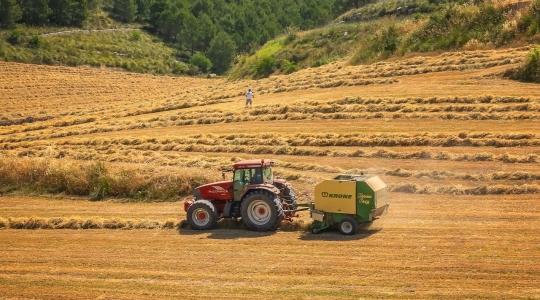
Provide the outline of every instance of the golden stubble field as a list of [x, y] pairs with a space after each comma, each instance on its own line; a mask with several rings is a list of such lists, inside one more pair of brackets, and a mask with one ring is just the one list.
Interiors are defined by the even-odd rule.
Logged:
[[[218, 230], [200, 233], [174, 227], [183, 217], [181, 201], [144, 203], [113, 200], [97, 202], [67, 195], [25, 196], [19, 191], [0, 195], [0, 295], [6, 298], [176, 298], [183, 297], [252, 298], [363, 298], [539, 298], [540, 292], [540, 157], [540, 86], [505, 80], [500, 74], [521, 62], [528, 48], [457, 52], [421, 57], [414, 57], [364, 66], [349, 66], [339, 63], [255, 81], [150, 76], [103, 69], [52, 67], [0, 62], [0, 158], [4, 166], [15, 161], [44, 161], [73, 166], [102, 160], [109, 168], [146, 169], [189, 176], [204, 173], [219, 177], [218, 168], [241, 158], [272, 158], [278, 161], [277, 173], [291, 181], [305, 202], [309, 200], [314, 182], [345, 172], [367, 172], [380, 175], [390, 186], [392, 203], [389, 214], [351, 239], [332, 232], [316, 235], [288, 228], [274, 233], [252, 233], [224, 223]], [[244, 109], [242, 95], [249, 86], [257, 91], [253, 109]], [[56, 229], [15, 229], [20, 224], [49, 224]], [[306, 225], [310, 219], [303, 214], [298, 221]]]

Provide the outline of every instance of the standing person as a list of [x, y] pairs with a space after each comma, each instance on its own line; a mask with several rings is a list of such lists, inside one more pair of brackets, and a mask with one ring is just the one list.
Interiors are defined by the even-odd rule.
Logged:
[[249, 104], [249, 107], [252, 107], [252, 103], [254, 98], [254, 94], [251, 88], [249, 88], [246, 94], [246, 108], [247, 108]]

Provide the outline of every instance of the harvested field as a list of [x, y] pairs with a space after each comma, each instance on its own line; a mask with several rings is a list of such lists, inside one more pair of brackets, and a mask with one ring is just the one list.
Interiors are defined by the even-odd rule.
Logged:
[[[177, 298], [181, 297], [274, 298], [539, 298], [540, 262], [540, 86], [507, 80], [500, 75], [521, 63], [529, 47], [495, 50], [462, 51], [356, 66], [335, 63], [266, 79], [245, 81], [142, 75], [103, 69], [56, 67], [0, 62], [0, 223], [0, 238], [5, 246], [0, 249], [0, 294], [7, 298]], [[183, 200], [194, 186], [220, 177], [219, 168], [246, 158], [271, 158], [277, 161], [276, 174], [292, 182], [302, 202], [311, 201], [314, 183], [337, 174], [365, 172], [380, 175], [390, 188], [390, 213], [351, 239], [332, 232], [314, 236], [305, 231], [310, 222], [307, 213], [275, 233], [252, 233], [231, 222], [220, 223], [220, 229], [202, 233], [180, 228]], [[244, 110], [242, 94], [250, 86], [256, 92], [254, 108]]]
[[[5, 297], [88, 298], [167, 298], [199, 296], [206, 297], [212, 294], [229, 295], [239, 298], [261, 297], [266, 298], [360, 298], [364, 297], [391, 298], [480, 298], [534, 298], [539, 292], [536, 280], [540, 274], [539, 238], [540, 205], [534, 196], [513, 196], [496, 199], [484, 196], [438, 197], [394, 194], [391, 212], [385, 218], [355, 237], [348, 238], [335, 233], [312, 235], [301, 231], [270, 234], [255, 233], [239, 229], [219, 229], [204, 233], [159, 228], [139, 230], [105, 229], [72, 230], [68, 229], [18, 230], [0, 230], [0, 237], [4, 242], [0, 259], [2, 266], [0, 291]], [[169, 219], [169, 213], [157, 214], [150, 204], [138, 203], [128, 207], [129, 213], [116, 212], [115, 218], [149, 213], [154, 221]], [[16, 214], [29, 200], [8, 198], [1, 215]], [[36, 218], [47, 216], [31, 210], [36, 203], [49, 204], [60, 200], [34, 199], [27, 205]], [[76, 208], [61, 201], [56, 210], [56, 214], [73, 214]], [[112, 218], [119, 204], [107, 203], [104, 214]], [[89, 204], [82, 202], [79, 207], [87, 212]], [[172, 209], [163, 205], [163, 210]]]

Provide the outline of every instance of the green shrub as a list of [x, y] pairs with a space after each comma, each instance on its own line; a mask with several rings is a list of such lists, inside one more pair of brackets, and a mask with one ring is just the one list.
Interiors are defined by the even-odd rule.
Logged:
[[189, 63], [195, 66], [202, 72], [207, 73], [212, 67], [212, 63], [203, 53], [199, 52], [197, 52], [192, 56]]
[[518, 29], [522, 32], [524, 32], [531, 36], [536, 34], [540, 32], [540, 0], [535, 0], [531, 5], [529, 12], [522, 17], [519, 21], [518, 25]]
[[28, 43], [28, 47], [36, 49], [41, 47], [43, 43], [43, 42], [39, 35], [35, 35], [31, 37]]
[[325, 57], [321, 57], [317, 59], [311, 64], [311, 67], [319, 67], [329, 63], [329, 60]]
[[400, 35], [397, 28], [393, 25], [387, 27], [382, 29], [374, 36], [366, 40], [356, 52], [353, 56], [352, 63], [362, 63], [374, 60], [375, 59], [385, 59], [397, 52], [401, 44]]
[[14, 45], [18, 45], [22, 43], [24, 37], [21, 31], [17, 30], [13, 30], [8, 37], [7, 40], [10, 44]]
[[266, 77], [267, 77], [271, 74], [276, 70], [277, 64], [275, 57], [271, 56], [267, 56], [260, 59], [256, 61], [256, 63], [254, 67], [255, 72], [255, 77], [259, 78]]
[[297, 39], [297, 35], [295, 30], [293, 29], [288, 29], [288, 31], [286, 37], [284, 41], [284, 45], [287, 45], [291, 43]]
[[490, 3], [485, 3], [478, 6], [464, 5], [450, 5], [443, 10], [432, 14], [426, 24], [412, 34], [407, 41], [404, 52], [415, 51], [431, 51], [451, 49], [455, 49], [463, 46], [470, 40], [475, 39], [484, 43], [493, 43], [498, 45], [506, 43], [511, 35], [504, 31], [504, 27], [506, 8], [495, 7]]
[[136, 30], [132, 32], [130, 38], [131, 41], [140, 41], [142, 37], [141, 38], [141, 33], [138, 31]]
[[526, 82], [531, 82], [540, 83], [540, 48], [536, 48], [531, 51], [527, 59], [523, 65], [519, 68], [510, 74], [510, 77], [514, 79]]
[[248, 56], [241, 56], [237, 61], [234, 67], [231, 71], [231, 78], [243, 78], [247, 77], [254, 78], [260, 78], [267, 77], [280, 67], [276, 55], [284, 47], [283, 43], [284, 37], [268, 42], [252, 55]]
[[377, 37], [376, 45], [376, 50], [381, 56], [385, 58], [395, 53], [398, 48], [400, 42], [398, 32], [395, 26], [392, 25], [382, 31]]
[[196, 66], [192, 64], [189, 64], [187, 69], [186, 74], [192, 76], [198, 75], [200, 73], [200, 69]]
[[295, 63], [285, 59], [281, 61], [280, 70], [285, 74], [289, 74], [295, 72], [298, 68], [299, 67]]
[[188, 67], [186, 64], [175, 60], [171, 63], [172, 69], [171, 68], [172, 73], [177, 74], [183, 74], [187, 73], [188, 69]]

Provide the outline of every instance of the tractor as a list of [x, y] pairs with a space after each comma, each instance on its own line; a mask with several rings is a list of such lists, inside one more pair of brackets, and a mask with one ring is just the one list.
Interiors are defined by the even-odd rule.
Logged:
[[[256, 231], [269, 231], [276, 230], [282, 220], [287, 219], [291, 220], [297, 210], [296, 196], [291, 186], [286, 180], [275, 178], [272, 169], [274, 164], [272, 160], [261, 159], [240, 161], [233, 164], [232, 168], [223, 172], [223, 181], [203, 185], [195, 188], [193, 200], [189, 200], [184, 203], [184, 209], [187, 213], [187, 220], [192, 229], [203, 230], [214, 228], [219, 220], [223, 218], [240, 219], [248, 229]], [[232, 172], [232, 180], [226, 180], [225, 172]]]

